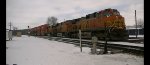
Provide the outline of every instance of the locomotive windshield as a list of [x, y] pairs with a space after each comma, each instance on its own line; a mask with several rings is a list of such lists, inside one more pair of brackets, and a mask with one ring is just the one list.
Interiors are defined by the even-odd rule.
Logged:
[[114, 15], [120, 15], [120, 13], [115, 9], [106, 9], [99, 12], [100, 17], [108, 17]]
[[116, 15], [120, 15], [120, 13], [115, 9], [113, 9], [113, 14]]

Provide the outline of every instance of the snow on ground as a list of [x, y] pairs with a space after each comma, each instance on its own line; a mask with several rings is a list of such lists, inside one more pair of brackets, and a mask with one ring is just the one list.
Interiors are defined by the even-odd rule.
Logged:
[[64, 43], [63, 42], [51, 41], [46, 39], [34, 37], [30, 36], [31, 37], [25, 36], [21, 36], [23, 37], [14, 37], [12, 41], [6, 41], [6, 46], [9, 48], [6, 51], [6, 64], [13, 65], [13, 64], [22, 65], [144, 65], [144, 61], [143, 57], [136, 56], [132, 55], [124, 54], [115, 54], [97, 55], [91, 55], [90, 52], [90, 48], [86, 47], [83, 47], [83, 51], [81, 54], [80, 49], [80, 48], [72, 44]]
[[144, 47], [144, 44], [131, 43], [127, 42], [109, 42], [107, 43], [113, 44], [117, 44], [128, 45], [133, 46]]
[[[129, 35], [129, 37], [136, 37], [136, 35]], [[144, 35], [137, 35], [137, 37], [144, 37]]]

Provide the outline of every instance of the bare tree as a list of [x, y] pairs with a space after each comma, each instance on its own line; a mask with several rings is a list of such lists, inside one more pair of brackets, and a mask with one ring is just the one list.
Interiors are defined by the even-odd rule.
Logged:
[[13, 27], [13, 30], [17, 30], [18, 28], [17, 27]]
[[[137, 27], [142, 28], [144, 28], [144, 20], [142, 19], [138, 19], [137, 23]], [[134, 24], [134, 26], [135, 26], [135, 25]]]
[[144, 20], [140, 19], [139, 19], [137, 23], [138, 27], [143, 28], [144, 28]]
[[56, 25], [57, 23], [57, 18], [53, 16], [52, 17], [48, 17], [47, 22], [48, 25], [49, 23], [49, 26]]

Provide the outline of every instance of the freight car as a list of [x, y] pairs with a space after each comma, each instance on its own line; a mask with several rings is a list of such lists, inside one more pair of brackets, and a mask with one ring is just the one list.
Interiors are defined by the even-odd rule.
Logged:
[[[106, 32], [110, 33], [109, 34], [109, 39], [114, 40], [126, 40], [128, 37], [128, 33], [127, 35], [126, 28], [124, 19], [125, 18], [121, 16], [119, 12], [115, 9], [108, 8], [108, 9], [103, 10], [89, 14], [84, 17], [79, 18], [71, 20], [69, 20], [59, 23], [58, 24], [53, 26], [49, 26], [48, 31], [48, 33], [52, 36], [58, 36], [65, 37], [78, 38], [78, 31], [81, 30], [82, 32], [82, 38], [92, 39], [90, 38], [94, 35], [95, 35], [100, 39], [104, 39], [106, 36]], [[42, 30], [41, 28], [40, 30]]]

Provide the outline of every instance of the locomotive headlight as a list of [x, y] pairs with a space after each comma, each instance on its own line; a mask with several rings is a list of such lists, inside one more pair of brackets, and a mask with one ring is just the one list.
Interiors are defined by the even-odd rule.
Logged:
[[107, 17], [111, 16], [109, 15], [109, 14], [105, 16]]
[[118, 19], [118, 16], [115, 17]]
[[121, 27], [119, 27], [119, 29], [124, 29]]
[[108, 17], [109, 17], [109, 15], [105, 16]]

